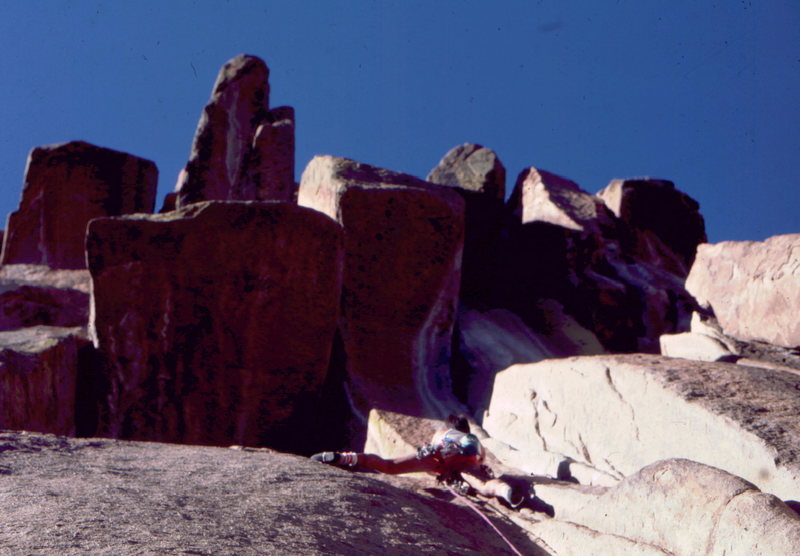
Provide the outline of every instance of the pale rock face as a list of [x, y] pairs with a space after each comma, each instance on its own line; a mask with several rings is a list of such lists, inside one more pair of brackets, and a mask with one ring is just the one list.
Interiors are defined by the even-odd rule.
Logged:
[[592, 333], [578, 324], [573, 318], [565, 314], [558, 303], [551, 301], [542, 304], [541, 310], [548, 315], [549, 330], [547, 334], [534, 332], [515, 314], [504, 309], [495, 309], [480, 311], [462, 306], [459, 310], [458, 323], [458, 350], [465, 366], [459, 376], [454, 376], [454, 388], [467, 404], [474, 415], [481, 416], [488, 407], [495, 374], [515, 364], [537, 362], [544, 359], [580, 355], [598, 354], [606, 352]]
[[531, 167], [520, 174], [509, 202], [522, 224], [534, 222], [546, 222], [580, 232], [597, 232], [600, 226], [613, 226], [613, 215], [601, 200], [583, 190], [572, 181], [546, 171]]
[[342, 265], [341, 228], [321, 213], [285, 203], [233, 202], [199, 203], [162, 215], [96, 220], [90, 225], [87, 249], [93, 283], [90, 331], [104, 361], [108, 385], [100, 426], [102, 434], [116, 437], [190, 443], [263, 445], [300, 450], [315, 414], [320, 387], [326, 376], [339, 310]]
[[718, 361], [730, 359], [735, 359], [738, 354], [738, 349], [734, 342], [723, 334], [719, 328], [711, 323], [710, 319], [705, 319], [697, 312], [693, 312], [689, 331], [681, 334], [665, 335], [660, 336], [661, 355], [702, 361]]
[[646, 355], [572, 357], [514, 366], [496, 375], [489, 410], [482, 425], [495, 440], [508, 445], [515, 460], [506, 463], [535, 474], [558, 476], [558, 470], [551, 467], [555, 461], [580, 462], [619, 479], [654, 461], [666, 458], [687, 458], [731, 472], [784, 499], [800, 499], [800, 425], [795, 417], [800, 411], [800, 400], [796, 394], [796, 374], [724, 363], [705, 363]]
[[450, 188], [431, 184], [410, 176], [332, 156], [317, 156], [310, 162], [301, 179], [297, 203], [320, 211], [337, 220], [344, 229], [344, 268], [341, 329], [347, 360], [347, 372], [354, 405], [363, 412], [370, 407], [411, 411], [422, 407], [440, 414], [439, 397], [449, 394], [449, 366], [452, 332], [458, 298], [464, 230], [464, 204], [458, 194]]
[[44, 265], [54, 269], [86, 269], [84, 246], [87, 223], [94, 218], [143, 212], [150, 213], [154, 211], [158, 172], [153, 162], [121, 152], [96, 146], [80, 141], [39, 147], [32, 150], [28, 158], [25, 174], [25, 182], [19, 209], [9, 215], [2, 254], [2, 265], [21, 264]]
[[46, 326], [37, 326], [11, 331], [0, 332], [0, 429], [19, 429], [73, 436], [76, 432], [77, 387], [80, 372], [82, 351], [91, 348], [91, 344], [85, 336], [83, 329]]
[[800, 233], [772, 237], [762, 242], [724, 242], [716, 244], [704, 244], [699, 247], [697, 257], [686, 282], [687, 289], [703, 305], [712, 309], [724, 332], [732, 337], [747, 341], [761, 341], [782, 346], [792, 347], [800, 345], [800, 255]]

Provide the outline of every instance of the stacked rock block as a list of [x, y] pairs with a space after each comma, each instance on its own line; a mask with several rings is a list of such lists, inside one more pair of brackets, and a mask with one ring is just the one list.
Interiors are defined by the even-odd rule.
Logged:
[[154, 211], [157, 183], [157, 168], [153, 162], [124, 153], [77, 141], [68, 143], [36, 148], [29, 154], [20, 208], [9, 215], [2, 256], [2, 264], [30, 264], [45, 265], [54, 269], [86, 269], [84, 242], [87, 224], [93, 218]]
[[344, 260], [341, 329], [346, 354], [348, 377], [352, 385], [356, 404], [361, 412], [372, 406], [403, 409], [411, 411], [433, 410], [440, 393], [449, 390], [450, 344], [458, 298], [463, 241], [464, 203], [455, 191], [428, 183], [414, 177], [331, 156], [317, 156], [310, 162], [301, 179], [298, 202], [336, 218], [344, 229]]
[[340, 226], [323, 214], [294, 205], [252, 202], [200, 203], [163, 215], [94, 220], [90, 225], [87, 246], [93, 289], [92, 337], [103, 359], [105, 397], [101, 405], [100, 432], [108, 436], [188, 443], [265, 445], [295, 450], [307, 429], [306, 414], [312, 413], [327, 370], [339, 308], [341, 265]]
[[222, 68], [213, 87], [211, 98], [203, 111], [194, 137], [189, 160], [176, 185], [178, 208], [196, 202], [210, 200], [262, 200], [295, 201], [296, 187], [294, 180], [294, 110], [288, 106], [269, 109], [269, 69], [262, 60], [254, 56], [240, 55], [227, 62]]

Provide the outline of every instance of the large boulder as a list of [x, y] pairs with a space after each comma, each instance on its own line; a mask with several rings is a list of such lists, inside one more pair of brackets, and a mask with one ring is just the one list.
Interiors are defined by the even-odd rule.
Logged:
[[2, 545], [7, 553], [107, 554], [160, 553], [239, 554], [299, 554], [310, 555], [386, 553], [396, 555], [440, 554], [514, 554], [495, 528], [525, 554], [545, 555], [532, 538], [505, 517], [490, 512], [488, 522], [430, 479], [424, 483], [407, 478], [349, 472], [292, 455], [265, 450], [237, 450], [209, 447], [0, 433], [3, 485], [0, 490]]
[[294, 114], [291, 108], [269, 109], [269, 69], [261, 58], [249, 55], [239, 55], [228, 61], [220, 70], [209, 101], [205, 107], [196, 130], [188, 162], [176, 185], [177, 207], [208, 200], [294, 200]]
[[[505, 306], [521, 315], [535, 329], [541, 326], [539, 312], [536, 307], [540, 297], [557, 299], [579, 323], [593, 332], [607, 350], [626, 352], [659, 352], [658, 338], [663, 334], [688, 330], [690, 315], [695, 303], [683, 286], [684, 276], [662, 261], [675, 261], [678, 255], [638, 258], [626, 239], [637, 232], [614, 214], [601, 199], [584, 191], [572, 181], [536, 168], [529, 168], [521, 173], [509, 201], [510, 209], [518, 220], [510, 231], [503, 255]], [[663, 243], [658, 243], [666, 254], [670, 251]]]
[[[672, 181], [642, 178], [640, 179], [614, 180], [605, 188], [597, 194], [621, 221], [625, 223], [631, 232], [626, 239], [630, 242], [629, 249], [640, 258], [661, 261], [661, 265], [670, 265], [675, 273], [687, 274], [693, 263], [698, 245], [706, 241], [705, 224], [697, 202], [686, 194], [676, 189]], [[669, 258], [678, 254], [680, 264], [673, 265]], [[662, 241], [668, 249], [661, 247]]]
[[345, 259], [341, 327], [348, 374], [356, 407], [363, 411], [373, 406], [408, 411], [428, 409], [438, 413], [437, 398], [450, 391], [449, 376], [452, 331], [457, 307], [463, 239], [463, 200], [450, 188], [437, 186], [410, 176], [331, 156], [317, 156], [309, 164], [301, 177], [298, 204], [316, 209], [334, 218], [343, 226]]
[[55, 269], [86, 269], [84, 246], [87, 223], [93, 218], [154, 211], [158, 173], [154, 162], [128, 154], [78, 141], [68, 143], [39, 147], [32, 150], [28, 158], [21, 201], [18, 210], [9, 215], [1, 260], [1, 264], [25, 264], [46, 265]]
[[704, 244], [699, 247], [697, 257], [686, 282], [686, 288], [704, 306], [712, 310], [726, 334], [745, 341], [761, 341], [781, 346], [793, 347], [800, 346], [800, 320], [797, 315], [800, 310], [800, 233], [772, 237], [762, 242], [737, 242], [729, 241], [716, 244]]
[[339, 310], [342, 255], [340, 226], [323, 214], [291, 204], [248, 202], [212, 202], [198, 204], [161, 215], [98, 219], [90, 224], [87, 243], [89, 266], [93, 279], [91, 333], [104, 361], [106, 399], [101, 412], [100, 433], [114, 437], [211, 444], [259, 444], [301, 451], [315, 412], [319, 388], [325, 379]]
[[66, 435], [75, 435], [79, 396], [77, 389], [81, 373], [85, 372], [86, 352], [91, 349], [91, 344], [82, 329], [44, 326], [37, 326], [11, 331], [0, 332], [0, 429], [20, 429]]
[[800, 410], [800, 399], [797, 395], [798, 377], [795, 373], [716, 362], [700, 362], [641, 354], [633, 355], [578, 357], [514, 366], [496, 375], [490, 406], [482, 425], [494, 439], [509, 445], [509, 464], [537, 474], [561, 477], [572, 462], [590, 465], [617, 480], [656, 460], [667, 458], [686, 458], [720, 468], [741, 477], [786, 500], [800, 500], [800, 424], [796, 417]]
[[685, 459], [670, 459], [656, 462], [643, 468], [612, 487], [588, 490], [562, 484], [540, 485], [536, 491], [553, 509], [556, 522], [574, 523], [605, 534], [630, 540], [641, 546], [649, 546], [677, 556], [746, 554], [793, 555], [800, 544], [800, 517], [776, 497], [759, 491], [754, 485], [722, 470]]
[[462, 302], [481, 306], [493, 301], [497, 278], [497, 256], [501, 235], [507, 220], [507, 216], [504, 202], [506, 171], [495, 152], [479, 145], [468, 143], [452, 148], [426, 178], [428, 182], [454, 187], [465, 201], [465, 234], [460, 297]]

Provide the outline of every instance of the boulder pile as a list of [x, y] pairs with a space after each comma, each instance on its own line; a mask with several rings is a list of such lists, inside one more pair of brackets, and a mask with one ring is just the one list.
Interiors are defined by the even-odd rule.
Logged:
[[[0, 266], [0, 428], [62, 436], [5, 432], [0, 472], [32, 485], [25, 503], [50, 508], [35, 528], [35, 544], [15, 538], [15, 550], [65, 549], [61, 517], [77, 524], [114, 503], [130, 504], [133, 513], [114, 515], [81, 541], [84, 550], [117, 551], [113, 538], [137, 517], [159, 523], [159, 511], [140, 507], [122, 491], [85, 506], [87, 476], [69, 466], [67, 452], [100, 467], [112, 493], [117, 462], [137, 460], [136, 472], [161, 477], [156, 483], [165, 512], [195, 520], [204, 495], [229, 497], [236, 510], [224, 527], [239, 532], [198, 541], [200, 527], [154, 528], [136, 541], [144, 551], [196, 544], [199, 551], [240, 551], [267, 538], [243, 522], [269, 522], [281, 552], [389, 551], [480, 553], [509, 550], [493, 533], [477, 533], [474, 514], [428, 480], [354, 476], [271, 450], [302, 455], [325, 449], [368, 450], [391, 458], [414, 450], [448, 413], [466, 413], [487, 449], [492, 467], [529, 490], [525, 509], [515, 512], [494, 503], [482, 507], [518, 546], [533, 554], [789, 554], [800, 542], [800, 489], [800, 327], [800, 234], [709, 246], [699, 204], [666, 179], [616, 179], [595, 195], [565, 177], [534, 166], [521, 170], [506, 200], [506, 169], [495, 151], [470, 142], [451, 149], [425, 179], [339, 157], [316, 155], [295, 182], [293, 108], [269, 106], [269, 68], [259, 57], [241, 55], [224, 64], [198, 124], [186, 166], [156, 215], [157, 169], [151, 161], [78, 141], [33, 149], [29, 158], [20, 206], [7, 220]], [[257, 510], [253, 492], [234, 494], [243, 474], [276, 494], [269, 512]], [[52, 465], [74, 470], [75, 484], [57, 486], [60, 499], [49, 499], [45, 468]], [[233, 466], [209, 483], [195, 456]], [[319, 512], [306, 524], [293, 515], [325, 501], [342, 512]], [[22, 530], [23, 502], [0, 525]], [[300, 477], [316, 492], [285, 486]]]

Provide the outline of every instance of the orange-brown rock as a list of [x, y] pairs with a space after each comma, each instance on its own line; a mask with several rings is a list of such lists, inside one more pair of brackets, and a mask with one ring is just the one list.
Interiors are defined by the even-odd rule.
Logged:
[[321, 213], [289, 204], [249, 202], [204, 202], [161, 215], [98, 219], [91, 223], [87, 243], [89, 266], [93, 280], [91, 333], [104, 361], [106, 396], [101, 408], [100, 433], [116, 437], [209, 444], [259, 444], [302, 451], [308, 424], [313, 420], [320, 387], [326, 375], [339, 309], [341, 270], [341, 232], [338, 224]]
[[800, 344], [800, 233], [772, 237], [762, 242], [724, 242], [716, 244], [704, 244], [699, 247], [697, 257], [686, 282], [686, 287], [701, 304], [712, 309], [725, 333], [738, 339], [749, 341], [761, 341], [780, 346], [794, 347]]
[[45, 265], [57, 269], [80, 269], [86, 267], [84, 248], [87, 223], [94, 218], [142, 212], [154, 212], [158, 170], [153, 162], [124, 153], [96, 146], [80, 141], [68, 143], [39, 147], [32, 150], [27, 161], [24, 186], [19, 209], [9, 215], [2, 257], [2, 265], [19, 263]]
[[451, 337], [458, 297], [463, 239], [463, 200], [450, 188], [431, 184], [410, 176], [331, 156], [316, 156], [304, 171], [299, 190], [299, 204], [314, 208], [337, 219], [343, 225], [345, 258], [341, 328], [349, 378], [356, 398], [369, 389], [370, 404], [355, 398], [356, 406], [362, 411], [370, 405], [391, 409], [399, 407], [407, 410], [436, 408], [438, 395], [449, 391], [449, 374]]
[[222, 67], [212, 90], [212, 95], [201, 116], [194, 138], [189, 160], [176, 185], [177, 207], [208, 200], [270, 200], [293, 201], [295, 196], [294, 173], [294, 112], [289, 106], [269, 110], [269, 69], [262, 59], [249, 55], [239, 55], [230, 60]]
[[38, 326], [11, 331], [0, 332], [0, 429], [18, 429], [67, 435], [74, 435], [76, 431], [77, 386], [82, 359], [91, 345], [82, 329], [44, 326]]

